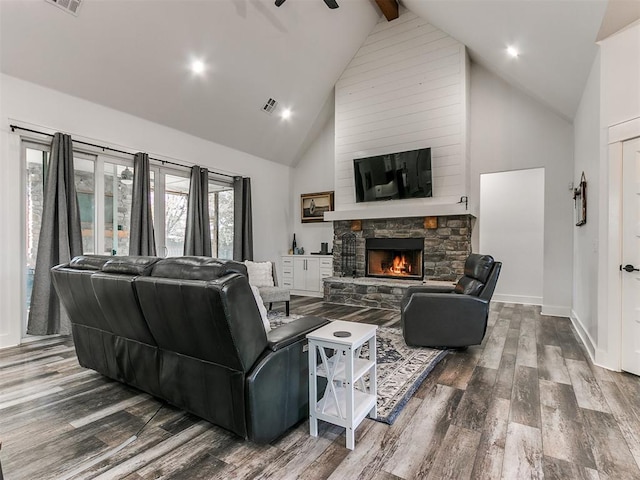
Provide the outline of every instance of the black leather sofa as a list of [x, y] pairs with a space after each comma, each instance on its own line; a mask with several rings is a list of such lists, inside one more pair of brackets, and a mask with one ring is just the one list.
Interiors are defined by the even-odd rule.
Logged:
[[70, 317], [75, 347], [80, 364], [114, 379], [136, 387], [252, 441], [266, 443], [278, 437], [290, 427], [308, 416], [308, 362], [306, 334], [327, 323], [326, 318], [304, 317], [266, 333], [247, 278], [246, 268], [242, 263], [205, 257], [182, 257], [162, 259], [151, 257], [79, 256], [69, 263], [52, 268], [52, 279], [59, 297]]
[[409, 287], [405, 293], [401, 302], [401, 322], [404, 339], [407, 345], [413, 346], [459, 348], [480, 344], [486, 331], [490, 301], [496, 286], [502, 264], [489, 255], [471, 254], [465, 262], [464, 275], [450, 291], [445, 292], [442, 287], [416, 286]]

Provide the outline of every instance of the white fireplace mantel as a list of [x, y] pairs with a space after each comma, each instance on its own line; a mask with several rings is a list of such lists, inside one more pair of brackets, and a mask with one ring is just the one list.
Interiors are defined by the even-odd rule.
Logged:
[[361, 208], [357, 208], [348, 210], [338, 210], [324, 213], [324, 221], [354, 220], [365, 219], [396, 218], [436, 216], [457, 215], [468, 215], [477, 216], [471, 205], [466, 208], [464, 203], [442, 204], [414, 205], [396, 204], [394, 202], [385, 202], [385, 203], [373, 205], [369, 204]]

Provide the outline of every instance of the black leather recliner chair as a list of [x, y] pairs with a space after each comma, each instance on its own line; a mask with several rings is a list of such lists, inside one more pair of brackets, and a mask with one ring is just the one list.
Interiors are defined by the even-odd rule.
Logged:
[[304, 317], [266, 333], [247, 278], [246, 267], [241, 263], [204, 257], [181, 257], [175, 258], [82, 256], [52, 269], [53, 284], [71, 320], [75, 348], [81, 365], [150, 393], [250, 440], [263, 443], [273, 440], [308, 415], [308, 359], [306, 334], [327, 323], [326, 318]]
[[480, 344], [486, 331], [490, 301], [496, 286], [501, 267], [501, 262], [496, 262], [490, 255], [472, 254], [465, 261], [464, 275], [450, 291], [446, 292], [441, 287], [431, 288], [427, 286], [412, 286], [407, 289], [401, 303], [401, 322], [404, 339], [407, 345], [413, 346], [459, 348]]

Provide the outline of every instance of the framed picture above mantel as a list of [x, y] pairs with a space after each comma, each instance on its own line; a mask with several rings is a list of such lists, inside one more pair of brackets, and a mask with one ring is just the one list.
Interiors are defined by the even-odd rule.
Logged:
[[324, 192], [301, 194], [301, 223], [321, 222], [324, 221], [324, 213], [327, 212], [333, 211], [334, 207], [334, 191], [327, 191], [329, 192]]

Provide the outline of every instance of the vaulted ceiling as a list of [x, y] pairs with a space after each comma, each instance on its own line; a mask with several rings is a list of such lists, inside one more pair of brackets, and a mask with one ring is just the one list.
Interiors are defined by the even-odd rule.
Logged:
[[[330, 10], [322, 0], [288, 0], [278, 9], [272, 0], [170, 0], [106, 1], [84, 0], [77, 18], [42, 0], [0, 0], [1, 68], [2, 72], [286, 165], [295, 164], [315, 132], [314, 124], [330, 98], [334, 84], [376, 23], [384, 20], [375, 0], [338, 0], [340, 8]], [[606, 0], [545, 1], [503, 0], [402, 0], [404, 6], [468, 46], [472, 58], [569, 119], [574, 116], [596, 49], [595, 40], [606, 6]], [[293, 112], [289, 120], [281, 120], [277, 110], [270, 116], [260, 110], [269, 97]], [[202, 76], [192, 75], [188, 66], [195, 57], [203, 60], [208, 67]], [[507, 44], [514, 44], [522, 51], [519, 58], [510, 60], [504, 55]]]

